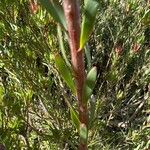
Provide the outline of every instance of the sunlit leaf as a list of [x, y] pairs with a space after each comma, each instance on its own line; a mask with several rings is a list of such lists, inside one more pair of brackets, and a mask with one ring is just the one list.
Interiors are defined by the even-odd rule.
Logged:
[[79, 132], [79, 130], [80, 123], [78, 115], [71, 107], [70, 110], [71, 119], [74, 125]]
[[60, 74], [66, 83], [73, 92], [74, 94], [76, 90], [75, 91], [75, 86], [72, 75], [69, 69], [65, 63], [65, 62], [62, 57], [58, 54], [55, 56], [55, 60], [56, 66]]
[[98, 2], [97, 0], [83, 0], [85, 1], [84, 14], [83, 18], [81, 31], [80, 42], [80, 49], [84, 49], [83, 48], [89, 37], [89, 36], [91, 33], [93, 29], [94, 24], [97, 12], [99, 3]]
[[142, 19], [143, 24], [147, 26], [149, 26], [150, 24], [150, 9], [147, 11], [146, 11]]
[[85, 124], [81, 124], [80, 127], [80, 137], [83, 143], [86, 143], [88, 134], [87, 127], [86, 128]]
[[0, 105], [2, 100], [4, 95], [4, 90], [0, 85]]
[[66, 55], [66, 53], [63, 40], [62, 35], [63, 37], [62, 31], [60, 26], [58, 24], [57, 29], [58, 39], [61, 52], [63, 57], [65, 61], [67, 66], [70, 67], [71, 67], [71, 66]]
[[96, 67], [93, 67], [89, 72], [86, 79], [84, 86], [83, 93], [83, 99], [84, 103], [88, 103], [87, 102], [91, 95], [93, 91], [95, 85], [97, 73], [97, 71]]
[[48, 11], [55, 21], [61, 24], [64, 28], [65, 29], [66, 29], [66, 25], [65, 18], [62, 6], [60, 4], [57, 0], [39, 0], [41, 3]]

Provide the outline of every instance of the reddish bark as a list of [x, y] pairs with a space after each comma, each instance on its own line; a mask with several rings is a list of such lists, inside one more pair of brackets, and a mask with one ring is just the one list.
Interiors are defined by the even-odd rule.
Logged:
[[[83, 87], [85, 79], [85, 71], [84, 62], [83, 51], [78, 51], [79, 47], [80, 39], [80, 10], [79, 1], [77, 0], [63, 0], [63, 4], [64, 10], [65, 15], [67, 24], [67, 29], [69, 38], [69, 42], [71, 53], [72, 67], [73, 67], [75, 82], [76, 82], [77, 96], [78, 103], [79, 109], [79, 116], [80, 122], [85, 124], [87, 127], [88, 117], [87, 110], [87, 106], [83, 104], [82, 99], [82, 95]], [[82, 143], [82, 141], [80, 141], [80, 144], [79, 149], [82, 150], [87, 150], [87, 145], [86, 143]]]
[[133, 52], [138, 53], [140, 50], [140, 44], [136, 43], [132, 45], [132, 48]]
[[37, 0], [30, 0], [29, 3], [29, 8], [32, 14], [36, 14], [39, 8], [38, 3], [37, 5]]

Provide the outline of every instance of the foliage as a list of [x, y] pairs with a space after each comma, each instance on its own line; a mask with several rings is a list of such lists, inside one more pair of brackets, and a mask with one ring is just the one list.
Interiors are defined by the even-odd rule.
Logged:
[[[54, 59], [56, 53], [62, 53], [60, 48], [56, 23], [44, 8], [32, 1], [22, 0], [1, 0], [0, 5], [0, 98], [0, 143], [10, 150], [31, 149], [77, 149], [78, 141], [79, 137], [70, 119], [69, 109], [66, 102], [69, 102], [73, 108], [77, 108], [76, 101], [74, 95], [63, 80], [56, 68]], [[89, 129], [89, 149], [93, 150], [104, 149], [104, 150], [111, 149], [133, 149], [138, 150], [150, 148], [150, 117], [149, 113], [150, 109], [150, 68], [149, 70], [150, 62], [150, 27], [148, 17], [150, 6], [149, 1], [140, 0], [136, 1], [130, 0], [126, 1], [110, 0], [109, 1], [101, 0], [98, 9], [98, 14], [94, 24], [95, 28], [91, 35], [87, 46], [89, 50], [85, 60], [87, 72], [89, 72], [89, 64], [88, 60], [91, 60], [91, 66], [97, 66], [97, 76], [95, 88], [91, 99], [88, 103], [90, 120]], [[66, 33], [62, 31], [62, 41], [68, 61], [70, 59]], [[85, 130], [87, 129], [83, 128], [83, 137], [86, 136]]]

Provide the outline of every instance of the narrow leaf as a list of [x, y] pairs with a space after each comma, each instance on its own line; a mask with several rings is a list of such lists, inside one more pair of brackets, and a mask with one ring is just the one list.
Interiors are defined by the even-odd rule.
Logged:
[[96, 67], [93, 67], [89, 72], [86, 79], [83, 90], [83, 99], [84, 103], [87, 103], [88, 100], [92, 94], [95, 84], [96, 81], [97, 71]]
[[71, 107], [70, 110], [71, 119], [74, 125], [79, 132], [79, 130], [80, 123], [78, 115]]
[[81, 31], [80, 42], [80, 50], [83, 49], [83, 48], [89, 37], [93, 29], [94, 24], [98, 8], [99, 3], [98, 2], [97, 0], [84, 0], [85, 2], [84, 13], [82, 25]]
[[56, 66], [59, 72], [64, 80], [68, 86], [73, 92], [74, 94], [76, 90], [75, 91], [75, 86], [72, 75], [69, 69], [65, 63], [65, 62], [62, 57], [58, 54], [55, 56], [55, 60]]
[[73, 124], [76, 128], [78, 131], [79, 134], [79, 128], [80, 124], [79, 117], [76, 111], [74, 110], [67, 97], [64, 95], [64, 98], [66, 99], [64, 99], [70, 111], [70, 116]]
[[149, 11], [146, 11], [142, 19], [142, 22], [145, 24], [143, 25], [149, 26], [150, 24], [150, 9], [147, 10]]
[[87, 60], [88, 72], [91, 67], [91, 56], [90, 49], [88, 44], [86, 44], [85, 49], [85, 55]]
[[59, 0], [39, 0], [41, 3], [47, 10], [53, 18], [53, 19], [64, 27], [65, 30], [66, 28], [66, 23], [64, 14], [63, 9], [61, 5], [58, 1]]
[[80, 127], [80, 137], [83, 143], [86, 143], [87, 141], [88, 134], [87, 127], [86, 128], [85, 124], [81, 124]]
[[[96, 106], [97, 102], [96, 104], [96, 99], [93, 95], [90, 100], [89, 114], [89, 121], [88, 128], [90, 129], [93, 127], [93, 123], [95, 119], [95, 118], [96, 114], [95, 116], [97, 106], [96, 108]], [[99, 106], [99, 103], [98, 104]]]
[[58, 24], [57, 29], [57, 30], [59, 45], [60, 49], [63, 57], [65, 61], [67, 66], [70, 67], [71, 67], [71, 66], [66, 55], [66, 53], [64, 45], [63, 38], [61, 37], [63, 37], [61, 28]]

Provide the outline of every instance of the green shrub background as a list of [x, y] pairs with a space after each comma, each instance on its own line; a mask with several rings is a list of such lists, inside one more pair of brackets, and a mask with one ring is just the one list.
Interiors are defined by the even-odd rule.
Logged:
[[[64, 99], [68, 99], [75, 108], [76, 106], [76, 100], [63, 82], [57, 71], [54, 61], [54, 55], [60, 52], [58, 41], [57, 29], [57, 25], [43, 8], [40, 5], [36, 13], [32, 13], [28, 0], [1, 0], [0, 3], [0, 143], [4, 145], [9, 150], [63, 150], [73, 150], [77, 149], [78, 141], [78, 135], [70, 119], [69, 111]], [[89, 150], [146, 150], [150, 149], [150, 2], [145, 0], [101, 0], [94, 30], [91, 35], [88, 43], [91, 55], [91, 65], [97, 67], [98, 71], [98, 75], [95, 88], [89, 106], [90, 123], [89, 140]], [[65, 36], [63, 36], [66, 52], [69, 60], [69, 47]], [[85, 56], [86, 68], [87, 68], [88, 60]]]

